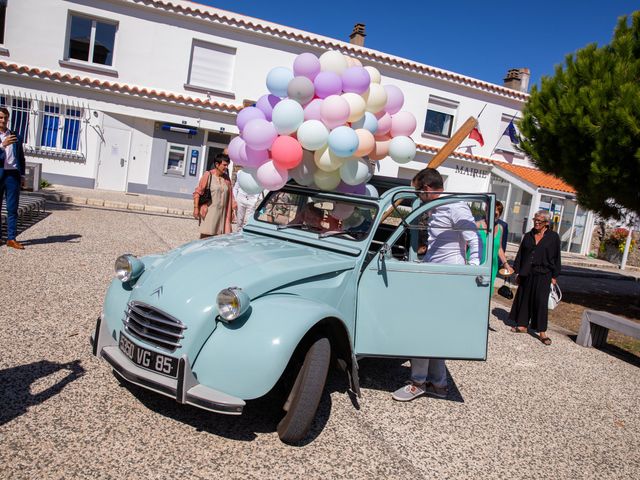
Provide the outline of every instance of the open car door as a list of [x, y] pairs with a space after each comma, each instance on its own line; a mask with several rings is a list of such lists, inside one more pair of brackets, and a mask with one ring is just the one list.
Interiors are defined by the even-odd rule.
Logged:
[[[490, 287], [494, 225], [495, 196], [491, 194], [446, 194], [423, 205], [416, 199], [403, 221], [396, 215], [399, 225], [379, 251], [363, 268], [358, 290], [355, 342], [357, 356], [419, 357], [486, 360], [489, 310], [491, 293]], [[487, 226], [472, 224], [467, 227], [480, 236], [480, 265], [458, 265], [422, 262], [419, 246], [425, 242], [426, 219], [432, 209], [454, 202], [464, 202], [468, 204], [476, 220], [485, 219]], [[478, 228], [485, 231], [489, 241], [483, 240]], [[401, 192], [407, 199], [410, 192]]]

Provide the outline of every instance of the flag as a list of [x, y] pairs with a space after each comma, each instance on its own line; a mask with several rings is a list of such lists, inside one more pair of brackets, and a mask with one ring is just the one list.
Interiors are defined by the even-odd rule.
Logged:
[[508, 125], [503, 133], [503, 136], [508, 135], [512, 144], [517, 145], [519, 142], [516, 130], [512, 120]]
[[468, 138], [475, 140], [479, 143], [480, 147], [484, 145], [484, 140], [482, 135], [477, 127], [474, 127], [470, 133]]

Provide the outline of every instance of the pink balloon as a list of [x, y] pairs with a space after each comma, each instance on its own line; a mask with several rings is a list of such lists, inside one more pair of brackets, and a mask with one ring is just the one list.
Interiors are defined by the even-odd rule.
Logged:
[[416, 120], [413, 114], [409, 112], [405, 111], [401, 111], [396, 114], [392, 116], [391, 134], [393, 137], [400, 136], [410, 136], [415, 131], [417, 124]]
[[378, 119], [378, 127], [374, 135], [383, 135], [387, 133], [391, 130], [392, 126], [392, 119], [391, 115], [387, 113], [382, 111], [380, 116], [376, 115]]
[[269, 155], [268, 150], [255, 150], [248, 146], [244, 146], [244, 163], [240, 163], [240, 164], [250, 168], [256, 168], [265, 163], [269, 159]]
[[293, 65], [294, 76], [303, 76], [313, 81], [320, 72], [321, 66], [319, 59], [313, 53], [302, 53], [295, 58]]
[[339, 75], [333, 72], [325, 71], [320, 73], [315, 77], [314, 82], [315, 94], [320, 98], [326, 98], [332, 95], [339, 95], [342, 91], [342, 81]]
[[265, 120], [272, 121], [272, 113], [273, 109], [277, 103], [281, 100], [280, 97], [270, 94], [266, 94], [261, 96], [256, 103], [256, 108], [262, 111], [265, 115]]
[[270, 160], [259, 167], [256, 172], [256, 177], [261, 186], [266, 189], [273, 191], [282, 188], [288, 180], [288, 170], [279, 168]]
[[390, 140], [384, 141], [377, 141], [374, 150], [369, 154], [369, 158], [373, 160], [380, 160], [384, 158], [388, 155]]
[[324, 99], [320, 109], [322, 120], [327, 127], [327, 128], [332, 129], [345, 124], [350, 114], [350, 108], [348, 102], [338, 95], [333, 95]]
[[271, 155], [274, 165], [279, 168], [286, 170], [294, 168], [299, 165], [302, 160], [303, 154], [303, 149], [299, 142], [294, 138], [284, 135], [275, 139], [271, 148]]
[[384, 88], [387, 93], [387, 102], [384, 109], [388, 114], [393, 115], [400, 111], [404, 103], [404, 96], [401, 90], [397, 86], [393, 85], [385, 85]]
[[371, 81], [369, 73], [362, 66], [351, 66], [344, 71], [342, 75], [342, 88], [345, 93], [348, 92], [359, 94], [364, 93], [369, 87]]
[[304, 120], [322, 120], [321, 115], [321, 107], [323, 100], [319, 98], [315, 98], [308, 104], [304, 108]]
[[236, 124], [241, 132], [244, 128], [248, 122], [254, 119], [266, 119], [264, 112], [257, 108], [252, 106], [241, 109], [237, 116]]
[[242, 133], [242, 137], [248, 146], [256, 150], [262, 150], [269, 149], [278, 134], [272, 123], [263, 119], [253, 119], [247, 123]]
[[358, 147], [354, 153], [354, 157], [361, 157], [367, 155], [374, 149], [375, 145], [375, 140], [373, 134], [365, 129], [358, 129], [354, 131], [358, 137]]

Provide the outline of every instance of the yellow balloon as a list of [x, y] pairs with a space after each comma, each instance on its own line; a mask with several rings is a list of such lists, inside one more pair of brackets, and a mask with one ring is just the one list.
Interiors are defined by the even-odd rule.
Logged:
[[337, 170], [343, 165], [344, 159], [341, 158], [332, 153], [328, 147], [326, 146], [319, 149], [314, 152], [314, 161], [319, 170], [326, 172], [333, 172]]
[[347, 60], [343, 54], [337, 51], [329, 50], [322, 54], [319, 58], [320, 63], [322, 71], [330, 71], [340, 75], [348, 68]]
[[362, 96], [355, 93], [345, 93], [340, 96], [349, 104], [350, 113], [347, 122], [354, 122], [360, 119], [364, 115], [366, 106], [366, 102]]
[[374, 67], [370, 66], [364, 66], [365, 70], [370, 74], [371, 83], [381, 84], [381, 75], [379, 71]]
[[314, 181], [316, 185], [319, 189], [327, 191], [334, 190], [340, 183], [341, 179], [339, 170], [329, 172], [318, 170], [314, 174]]
[[365, 99], [366, 103], [366, 111], [373, 113], [380, 112], [385, 107], [387, 100], [387, 93], [385, 89], [378, 83], [371, 83], [368, 91], [363, 94], [363, 98]]

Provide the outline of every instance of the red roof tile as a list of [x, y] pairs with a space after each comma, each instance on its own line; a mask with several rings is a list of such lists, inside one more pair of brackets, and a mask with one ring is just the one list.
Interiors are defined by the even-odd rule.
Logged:
[[236, 113], [242, 109], [242, 105], [232, 105], [211, 100], [187, 96], [171, 92], [159, 91], [133, 85], [123, 84], [85, 77], [76, 76], [66, 73], [40, 69], [33, 67], [0, 61], [0, 72], [29, 77], [106, 91], [108, 91], [166, 102], [210, 109], [230, 113]]
[[534, 185], [539, 188], [543, 188], [570, 193], [576, 193], [576, 190], [564, 181], [550, 174], [545, 173], [538, 169], [501, 162], [497, 162], [493, 161], [494, 165], [511, 173], [529, 183]]

